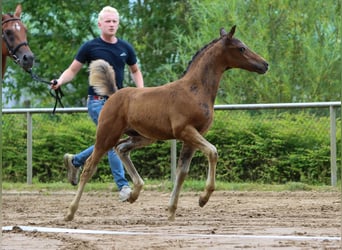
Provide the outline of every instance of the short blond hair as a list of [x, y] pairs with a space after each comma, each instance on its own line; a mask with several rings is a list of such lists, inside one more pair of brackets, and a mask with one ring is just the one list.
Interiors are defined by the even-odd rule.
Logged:
[[119, 12], [113, 7], [109, 6], [105, 6], [99, 13], [98, 17], [98, 21], [101, 21], [104, 13], [106, 12], [118, 14], [117, 15], [119, 18]]

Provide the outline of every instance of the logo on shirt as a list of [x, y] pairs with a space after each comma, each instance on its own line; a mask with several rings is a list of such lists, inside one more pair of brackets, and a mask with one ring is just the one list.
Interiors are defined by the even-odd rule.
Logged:
[[120, 57], [124, 57], [128, 55], [124, 52], [123, 51], [120, 55]]

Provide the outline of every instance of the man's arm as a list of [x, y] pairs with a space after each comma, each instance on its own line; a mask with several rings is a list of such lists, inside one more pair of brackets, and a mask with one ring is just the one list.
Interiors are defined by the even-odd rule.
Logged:
[[144, 83], [142, 74], [137, 64], [136, 64], [129, 66], [129, 67], [131, 74], [132, 78], [136, 85], [136, 87], [141, 88], [145, 87], [144, 86]]
[[71, 81], [76, 75], [80, 70], [82, 68], [83, 64], [76, 60], [73, 60], [73, 61], [70, 65], [60, 76], [57, 80], [57, 84], [55, 85], [51, 85], [52, 90], [53, 89], [57, 89], [63, 84]]

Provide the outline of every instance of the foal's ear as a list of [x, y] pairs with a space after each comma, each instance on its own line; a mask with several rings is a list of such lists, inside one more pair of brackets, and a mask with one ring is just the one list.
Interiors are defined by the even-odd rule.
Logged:
[[236, 26], [235, 24], [231, 29], [228, 35], [228, 37], [230, 40], [233, 36], [235, 32]]

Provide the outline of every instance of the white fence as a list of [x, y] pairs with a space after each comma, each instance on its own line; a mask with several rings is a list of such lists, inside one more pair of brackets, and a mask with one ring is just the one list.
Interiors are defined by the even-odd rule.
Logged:
[[[214, 105], [215, 110], [240, 110], [285, 109], [292, 109], [321, 108], [329, 108], [330, 116], [330, 151], [331, 179], [331, 185], [336, 187], [337, 181], [337, 172], [336, 141], [336, 109], [341, 107], [341, 102], [314, 102], [310, 103], [286, 103], [264, 104], [255, 104], [221, 105]], [[32, 115], [39, 113], [52, 113], [53, 109], [51, 108], [22, 108], [18, 109], [2, 109], [2, 114], [26, 114], [27, 120], [27, 183], [32, 185]], [[171, 172], [172, 180], [174, 180], [177, 160], [176, 149], [176, 140], [171, 140]], [[55, 113], [73, 113], [80, 112], [84, 113], [88, 111], [86, 107], [79, 107], [77, 108], [57, 108]]]

